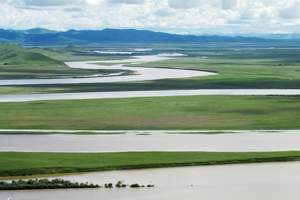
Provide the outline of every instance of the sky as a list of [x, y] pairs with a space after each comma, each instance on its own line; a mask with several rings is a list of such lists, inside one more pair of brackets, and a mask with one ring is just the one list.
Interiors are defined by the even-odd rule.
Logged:
[[54, 30], [83, 29], [124, 28], [146, 29], [150, 30], [184, 34], [258, 34], [281, 33], [300, 33], [300, 0], [0, 0], [0, 28], [9, 29], [27, 29], [40, 27]]

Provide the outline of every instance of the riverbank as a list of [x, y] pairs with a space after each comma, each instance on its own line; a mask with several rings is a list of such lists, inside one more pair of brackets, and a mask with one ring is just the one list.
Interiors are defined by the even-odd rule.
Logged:
[[242, 153], [192, 152], [154, 152], [132, 153], [32, 153], [10, 152], [0, 153], [0, 176], [4, 179], [6, 178], [3, 177], [24, 176], [48, 174], [71, 173], [117, 170], [134, 169], [161, 168], [169, 167], [190, 166], [213, 165], [235, 164], [248, 163], [275, 162], [298, 161], [300, 160], [300, 152], [295, 151], [293, 152], [258, 152]]

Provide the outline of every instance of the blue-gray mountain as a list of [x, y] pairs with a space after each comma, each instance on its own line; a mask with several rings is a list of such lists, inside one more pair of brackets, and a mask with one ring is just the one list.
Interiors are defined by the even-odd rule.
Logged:
[[114, 29], [92, 30], [71, 30], [63, 32], [54, 31], [45, 29], [35, 28], [36, 29], [22, 30], [8, 30], [0, 29], [0, 42], [12, 42], [21, 44], [26, 45], [65, 45], [78, 44], [76, 45], [85, 44], [94, 44], [107, 42], [126, 43], [184, 43], [215, 42], [260, 42], [273, 41], [274, 39], [255, 37], [229, 36], [205, 35], [201, 36], [172, 34], [160, 32], [156, 32], [144, 30], [126, 29]]

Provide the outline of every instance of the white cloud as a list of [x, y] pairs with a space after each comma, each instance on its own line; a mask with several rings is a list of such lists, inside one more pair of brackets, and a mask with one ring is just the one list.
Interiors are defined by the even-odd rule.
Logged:
[[291, 19], [295, 19], [296, 17], [296, 19], [300, 17], [300, 2], [295, 2], [289, 6], [288, 7], [281, 10], [281, 13], [280, 13], [283, 18]]
[[185, 1], [181, 0], [168, 0], [168, 4], [171, 8], [180, 9], [189, 9], [198, 7], [202, 2], [199, 0], [189, 0]]
[[222, 0], [222, 8], [226, 10], [228, 9], [232, 9], [236, 7], [237, 6], [238, 6], [239, 1], [237, 0]]
[[208, 0], [102, 0], [1, 0], [0, 5], [0, 27], [5, 28], [16, 28], [21, 29], [37, 27], [64, 30], [72, 28], [81, 29], [97, 29], [109, 27], [116, 28], [130, 28], [149, 29], [167, 31], [185, 33], [215, 33], [219, 34], [232, 33], [287, 32], [300, 32], [300, 0]]
[[85, 0], [85, 4], [86, 3], [90, 5], [100, 5], [104, 3], [104, 0]]
[[29, 6], [57, 6], [66, 5], [82, 3], [82, 1], [80, 0], [24, 0], [24, 5]]
[[145, 2], [145, 0], [110, 0], [107, 2], [112, 3], [116, 3], [131, 4], [144, 4]]

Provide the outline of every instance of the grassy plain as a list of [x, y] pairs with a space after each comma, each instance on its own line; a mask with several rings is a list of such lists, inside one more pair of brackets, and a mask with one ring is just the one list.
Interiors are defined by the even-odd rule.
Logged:
[[289, 97], [271, 96], [192, 96], [188, 97], [172, 97], [140, 98], [118, 99], [92, 100], [45, 101], [38, 102], [6, 103], [0, 103], [0, 128], [5, 129], [52, 129], [103, 130], [164, 130], [168, 129], [185, 130], [199, 129], [212, 130], [282, 129], [300, 129], [300, 97], [293, 96]]
[[4, 177], [11, 176], [37, 175], [46, 174], [68, 173], [113, 170], [131, 169], [154, 168], [185, 166], [216, 165], [221, 164], [255, 163], [260, 162], [295, 161], [300, 160], [300, 152], [266, 152], [244, 153], [227, 153], [205, 152], [186, 152], [182, 153], [178, 152], [160, 152], [128, 153], [31, 153], [9, 152], [2, 152], [0, 155], [0, 176]]

